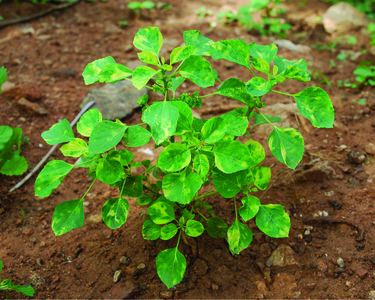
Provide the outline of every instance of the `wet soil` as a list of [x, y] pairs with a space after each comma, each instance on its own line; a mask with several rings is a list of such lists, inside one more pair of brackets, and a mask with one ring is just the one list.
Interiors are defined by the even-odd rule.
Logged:
[[[299, 128], [305, 137], [306, 153], [303, 163], [295, 172], [287, 170], [269, 157], [267, 163], [274, 166], [272, 187], [259, 195], [263, 202], [280, 202], [288, 209], [293, 224], [289, 239], [269, 239], [254, 228], [255, 235], [252, 246], [237, 257], [230, 256], [225, 240], [213, 240], [206, 235], [181, 247], [188, 258], [188, 267], [185, 280], [170, 292], [160, 282], [155, 271], [154, 258], [169, 243], [143, 241], [140, 231], [145, 212], [131, 201], [131, 212], [126, 225], [119, 230], [111, 231], [100, 221], [100, 210], [103, 202], [117, 192], [99, 184], [89, 193], [85, 204], [86, 220], [85, 227], [58, 238], [51, 232], [50, 225], [53, 207], [63, 200], [79, 198], [90, 182], [81, 171], [71, 174], [54, 195], [42, 201], [33, 197], [33, 179], [11, 195], [8, 191], [20, 178], [0, 177], [0, 256], [5, 263], [4, 276], [20, 283], [33, 283], [37, 290], [36, 298], [368, 298], [369, 291], [375, 289], [375, 168], [374, 153], [365, 153], [370, 142], [374, 143], [375, 131], [375, 103], [374, 90], [367, 87], [353, 90], [337, 88], [337, 80], [352, 78], [352, 73], [358, 61], [337, 62], [336, 67], [330, 63], [338, 53], [316, 51], [313, 47], [316, 43], [327, 43], [327, 38], [322, 28], [311, 29], [304, 23], [295, 23], [293, 33], [287, 38], [311, 47], [311, 52], [295, 53], [280, 47], [280, 53], [288, 58], [306, 57], [312, 69], [317, 71], [312, 83], [324, 87], [331, 96], [336, 110], [335, 128], [331, 130], [318, 130], [292, 115], [288, 121]], [[91, 87], [84, 86], [80, 73], [88, 62], [110, 54], [125, 64], [137, 59], [136, 52], [131, 46], [132, 37], [139, 27], [152, 24], [160, 26], [165, 37], [167, 49], [182, 43], [182, 30], [196, 28], [213, 39], [236, 38], [266, 43], [272, 40], [246, 31], [238, 26], [210, 28], [209, 21], [200, 19], [193, 12], [203, 4], [214, 11], [221, 9], [223, 2], [232, 7], [240, 4], [234, 1], [171, 1], [172, 10], [153, 12], [140, 17], [130, 16], [123, 1], [111, 0], [104, 3], [81, 3], [69, 9], [17, 26], [8, 27], [0, 31], [0, 65], [4, 65], [9, 69], [11, 86], [0, 96], [0, 123], [22, 127], [29, 140], [23, 152], [33, 167], [48, 150], [39, 134], [61, 118], [73, 119], [80, 109], [80, 103]], [[205, 116], [212, 115], [228, 108], [233, 102], [213, 97], [198, 113]], [[280, 244], [288, 247], [289, 263], [282, 266], [271, 266], [267, 262], [271, 254]], [[215, 65], [223, 76], [242, 76], [243, 70], [226, 63]], [[222, 199], [212, 198], [214, 202], [228, 221], [233, 218], [231, 205]], [[17, 16], [14, 4], [1, 4], [0, 15]], [[266, 99], [268, 104], [291, 102], [288, 98], [273, 96]], [[284, 83], [283, 90], [292, 92], [300, 89], [303, 84]], [[302, 9], [315, 13], [321, 6], [309, 2], [308, 6]], [[117, 24], [122, 19], [129, 19], [129, 26], [122, 30]], [[113, 275], [116, 270], [122, 270], [119, 282], [113, 283]], [[139, 113], [135, 113], [124, 122], [133, 123], [139, 119]], [[20, 104], [22, 98], [34, 104], [38, 109]], [[260, 131], [255, 131], [253, 138], [266, 141]], [[18, 298], [15, 293], [0, 294], [0, 297]], [[367, 98], [367, 104], [363, 106], [356, 104], [360, 98]], [[345, 267], [339, 267], [336, 260], [341, 257]], [[291, 5], [297, 14], [300, 7]], [[362, 46], [351, 46], [356, 52]], [[365, 55], [360, 59], [374, 59]]]

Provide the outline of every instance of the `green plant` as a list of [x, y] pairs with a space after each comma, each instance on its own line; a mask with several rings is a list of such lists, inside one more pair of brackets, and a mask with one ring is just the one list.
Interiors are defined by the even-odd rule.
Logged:
[[131, 11], [132, 10], [136, 12], [139, 12], [143, 10], [150, 10], [155, 9], [156, 6], [154, 2], [152, 1], [142, 1], [144, 2], [138, 1], [133, 1], [128, 3], [128, 7]]
[[375, 65], [371, 64], [371, 62], [367, 62], [365, 61], [360, 64], [353, 72], [356, 77], [355, 76], [356, 82], [360, 85], [364, 85], [375, 86]]
[[368, 25], [367, 30], [370, 36], [370, 44], [371, 46], [375, 46], [375, 23], [373, 22]]
[[[83, 77], [86, 84], [115, 82], [121, 80], [130, 80], [137, 89], [146, 87], [159, 95], [151, 103], [146, 95], [137, 102], [143, 106], [142, 123], [130, 125], [117, 121], [103, 120], [100, 112], [96, 108], [86, 112], [77, 124], [77, 131], [83, 138], [75, 137], [72, 129], [65, 118], [41, 134], [43, 138], [49, 145], [62, 144], [61, 151], [64, 156], [78, 158], [74, 164], [59, 160], [51, 160], [39, 174], [35, 183], [35, 195], [41, 198], [49, 197], [73, 169], [86, 168], [92, 181], [87, 190], [80, 198], [60, 203], [55, 208], [52, 220], [52, 229], [57, 237], [84, 225], [84, 211], [83, 200], [97, 180], [119, 189], [118, 197], [105, 200], [102, 210], [102, 221], [111, 229], [118, 229], [126, 222], [130, 207], [128, 197], [136, 198], [136, 204], [147, 207], [147, 215], [142, 228], [143, 238], [147, 240], [168, 240], [177, 236], [176, 246], [162, 251], [156, 256], [156, 269], [161, 280], [169, 289], [181, 282], [184, 276], [187, 264], [186, 258], [180, 251], [180, 241], [200, 236], [206, 231], [212, 237], [226, 239], [232, 254], [237, 255], [251, 244], [254, 235], [246, 223], [252, 219], [263, 233], [274, 238], [286, 238], [290, 229], [290, 217], [281, 204], [262, 204], [260, 199], [253, 194], [267, 189], [271, 178], [271, 168], [262, 164], [265, 158], [265, 151], [262, 145], [251, 138], [251, 127], [267, 124], [273, 128], [268, 140], [269, 148], [276, 159], [290, 168], [295, 169], [303, 158], [304, 150], [304, 139], [297, 129], [276, 126], [280, 117], [262, 114], [259, 110], [266, 105], [263, 97], [269, 93], [274, 93], [294, 99], [301, 114], [317, 128], [332, 128], [334, 120], [334, 110], [328, 94], [320, 87], [308, 87], [296, 93], [292, 94], [275, 89], [278, 84], [289, 79], [305, 82], [311, 81], [305, 59], [289, 60], [278, 56], [276, 45], [248, 44], [242, 40], [223, 40], [214, 42], [195, 30], [184, 31], [184, 44], [173, 49], [168, 59], [159, 55], [163, 42], [163, 37], [157, 26], [139, 29], [134, 38], [133, 44], [139, 50], [138, 57], [144, 63], [133, 70], [116, 62], [113, 57], [105, 57], [89, 63], [84, 70]], [[221, 96], [241, 102], [243, 107], [205, 120], [193, 116], [192, 108], [199, 107], [206, 97]], [[208, 59], [225, 60], [243, 67], [250, 80], [245, 82], [237, 78], [228, 78], [222, 81]], [[151, 143], [163, 148], [156, 162], [147, 160], [136, 161], [130, 149]], [[231, 224], [217, 216], [214, 205], [207, 200], [214, 196], [223, 198], [225, 206], [234, 205]], [[195, 93], [176, 93], [186, 79], [198, 87]], [[213, 87], [218, 81], [220, 85], [207, 94], [203, 94], [204, 88]]]
[[211, 15], [212, 15], [212, 11], [211, 11], [204, 6], [202, 6], [198, 8], [195, 12], [195, 13], [199, 18], [203, 19]]
[[[22, 294], [28, 297], [33, 297], [35, 293], [35, 292], [34, 288], [30, 285], [17, 285], [13, 283], [10, 279], [4, 279], [0, 278], [0, 291], [14, 291]], [[3, 262], [0, 258], [0, 273], [2, 272], [3, 268]]]

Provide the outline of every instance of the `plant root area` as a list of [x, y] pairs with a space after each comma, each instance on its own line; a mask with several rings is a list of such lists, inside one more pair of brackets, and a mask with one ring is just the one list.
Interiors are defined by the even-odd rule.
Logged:
[[[370, 54], [364, 54], [357, 60], [334, 61], [341, 49], [357, 52], [363, 48], [359, 31], [353, 33], [358, 37], [358, 45], [340, 45], [332, 51], [318, 51], [314, 44], [328, 44], [331, 38], [320, 25], [313, 27], [306, 23], [306, 16], [323, 13], [328, 5], [315, 1], [307, 1], [304, 8], [292, 3], [289, 14], [293, 28], [287, 38], [297, 44], [303, 44], [306, 51], [297, 52], [280, 46], [278, 53], [289, 59], [306, 58], [313, 73], [312, 85], [322, 86], [330, 94], [336, 113], [335, 129], [314, 129], [304, 120], [295, 115], [292, 100], [280, 95], [266, 96], [268, 113], [282, 114], [284, 125], [298, 128], [304, 136], [306, 152], [303, 161], [295, 171], [289, 170], [267, 155], [266, 164], [273, 167], [272, 184], [268, 190], [256, 194], [263, 202], [282, 203], [291, 215], [292, 228], [288, 239], [269, 239], [252, 225], [254, 240], [251, 246], [236, 257], [230, 254], [225, 240], [213, 240], [205, 234], [196, 240], [188, 239], [180, 245], [187, 258], [188, 265], [185, 280], [170, 291], [160, 282], [155, 269], [155, 257], [159, 251], [173, 245], [174, 241], [144, 241], [140, 232], [146, 212], [130, 198], [131, 208], [126, 226], [114, 231], [106, 228], [101, 219], [101, 207], [105, 200], [116, 195], [116, 191], [98, 183], [88, 195], [85, 204], [85, 226], [61, 237], [55, 237], [50, 226], [54, 206], [62, 201], [79, 198], [90, 183], [84, 172], [72, 172], [52, 197], [41, 200], [34, 197], [33, 184], [35, 177], [14, 193], [7, 192], [21, 178], [0, 176], [0, 257], [4, 262], [3, 277], [20, 284], [32, 283], [37, 291], [35, 298], [341, 298], [368, 298], [371, 291], [375, 289], [375, 99], [374, 90], [369, 87], [353, 89], [338, 87], [337, 80], [354, 79], [353, 71], [361, 60], [375, 60]], [[83, 1], [72, 7], [28, 22], [0, 29], [0, 63], [8, 68], [10, 77], [0, 98], [0, 123], [22, 127], [29, 140], [23, 152], [32, 168], [49, 149], [39, 135], [62, 117], [72, 120], [79, 111], [81, 102], [92, 86], [84, 86], [81, 73], [85, 65], [95, 59], [110, 55], [127, 66], [137, 59], [137, 52], [132, 46], [132, 38], [139, 27], [154, 25], [160, 27], [164, 35], [166, 51], [181, 44], [183, 30], [198, 29], [214, 40], [241, 38], [248, 42], [271, 43], [273, 38], [263, 37], [236, 24], [209, 26], [216, 19], [209, 15], [203, 20], [194, 12], [203, 5], [215, 15], [223, 7], [234, 8], [245, 1], [169, 1], [172, 9], [148, 12], [138, 16], [132, 16], [123, 0], [110, 0], [104, 3], [98, 1], [91, 3]], [[208, 117], [238, 106], [239, 102], [214, 96], [205, 100], [203, 107], [196, 112], [202, 117]], [[8, 19], [36, 11], [21, 2], [0, 4], [0, 15]], [[208, 200], [215, 204], [218, 214], [230, 223], [234, 217], [231, 201], [214, 197]], [[234, 76], [246, 78], [246, 70], [233, 64], [214, 62], [221, 77]], [[268, 128], [253, 128], [253, 138], [266, 145]], [[286, 81], [282, 86], [285, 92], [298, 92], [305, 85]], [[135, 111], [124, 122], [131, 124], [139, 121], [140, 111]], [[135, 153], [139, 159], [150, 159], [150, 151], [140, 151]], [[19, 298], [18, 294], [0, 292], [0, 298]], [[118, 21], [128, 20], [128, 28], [119, 28]], [[358, 105], [358, 99], [366, 98], [366, 105]], [[57, 151], [53, 158], [62, 158]], [[191, 87], [188, 83], [184, 88], [188, 91]]]

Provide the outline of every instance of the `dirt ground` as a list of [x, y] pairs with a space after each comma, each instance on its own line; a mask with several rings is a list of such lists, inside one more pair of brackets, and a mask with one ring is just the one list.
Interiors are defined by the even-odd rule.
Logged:
[[[293, 23], [293, 32], [286, 38], [309, 47], [311, 51], [296, 53], [280, 47], [280, 53], [288, 58], [306, 58], [315, 74], [312, 84], [320, 85], [330, 93], [336, 112], [335, 128], [331, 130], [314, 129], [300, 119], [290, 116], [288, 121], [301, 130], [305, 138], [306, 150], [304, 161], [295, 172], [289, 171], [269, 157], [267, 162], [274, 167], [272, 187], [259, 195], [263, 202], [283, 203], [291, 215], [292, 229], [289, 239], [269, 239], [256, 230], [252, 246], [237, 257], [230, 256], [225, 240], [214, 240], [205, 235], [197, 240], [197, 254], [187, 245], [182, 246], [189, 262], [185, 280], [173, 290], [168, 291], [161, 283], [156, 274], [154, 260], [158, 252], [167, 246], [168, 242], [160, 241], [155, 242], [143, 241], [141, 234], [144, 211], [131, 202], [131, 211], [126, 226], [116, 231], [109, 230], [100, 220], [101, 204], [114, 192], [99, 183], [87, 196], [86, 226], [56, 239], [50, 227], [53, 207], [62, 200], [79, 198], [89, 183], [89, 179], [79, 172], [70, 175], [56, 192], [46, 200], [38, 200], [33, 195], [33, 179], [11, 195], [8, 191], [20, 178], [0, 177], [0, 256], [4, 262], [4, 276], [18, 283], [32, 283], [37, 291], [36, 298], [368, 298], [369, 292], [375, 288], [375, 161], [368, 144], [375, 141], [375, 92], [369, 88], [353, 89], [338, 88], [336, 80], [353, 78], [352, 72], [360, 60], [374, 60], [374, 57], [363, 55], [356, 61], [337, 62], [334, 67], [330, 63], [338, 54], [327, 51], [319, 51], [312, 47], [318, 43], [328, 44], [328, 37], [321, 26], [312, 29], [300, 20]], [[24, 153], [33, 167], [48, 150], [39, 134], [61, 118], [73, 119], [80, 109], [80, 103], [91, 87], [84, 86], [81, 73], [87, 62], [110, 54], [125, 64], [137, 58], [135, 49], [131, 47], [132, 37], [139, 27], [153, 24], [161, 27], [168, 49], [181, 43], [183, 30], [199, 29], [212, 39], [237, 38], [264, 43], [272, 41], [249, 32], [239, 26], [218, 26], [212, 30], [206, 20], [199, 19], [194, 11], [202, 5], [202, 1], [170, 1], [172, 10], [149, 14], [140, 18], [131, 18], [123, 0], [110, 0], [105, 3], [80, 3], [73, 7], [21, 25], [11, 26], [0, 30], [0, 65], [4, 65], [9, 69], [11, 86], [0, 96], [0, 123], [22, 127], [30, 141], [25, 147]], [[204, 116], [217, 113], [232, 102], [213, 97], [198, 113]], [[304, 13], [317, 14], [328, 6], [309, 0], [306, 8], [291, 4], [292, 16]], [[21, 5], [0, 4], [0, 15], [10, 17], [32, 10]], [[239, 5], [237, 1], [203, 1], [214, 13], [225, 5], [231, 7]], [[216, 66], [220, 74], [241, 76], [241, 69], [225, 63]], [[231, 209], [223, 199], [210, 199], [221, 209], [223, 218], [231, 219]], [[284, 258], [282, 264], [270, 266], [269, 258], [273, 251]], [[283, 97], [272, 96], [266, 99], [269, 104], [280, 103], [289, 104], [290, 100]], [[294, 92], [304, 85], [284, 83], [284, 90]], [[119, 282], [113, 283], [113, 273], [121, 269], [122, 275]], [[122, 29], [116, 25], [123, 19], [129, 19], [129, 27]], [[135, 113], [124, 122], [133, 123], [139, 119], [139, 112]], [[253, 138], [265, 141], [266, 136], [256, 131]], [[18, 298], [18, 294], [0, 294], [0, 298]], [[367, 98], [367, 104], [362, 106], [357, 104], [359, 98]], [[357, 51], [361, 49], [361, 44], [353, 46], [342, 46]], [[343, 258], [344, 266], [337, 263], [339, 258]], [[22, 98], [34, 106], [22, 104]]]

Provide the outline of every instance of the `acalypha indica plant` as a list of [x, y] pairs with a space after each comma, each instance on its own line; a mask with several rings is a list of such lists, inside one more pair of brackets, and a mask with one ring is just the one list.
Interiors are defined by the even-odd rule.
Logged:
[[[232, 254], [237, 255], [251, 244], [254, 236], [247, 223], [253, 219], [260, 231], [273, 238], [286, 238], [291, 227], [289, 215], [281, 204], [263, 204], [255, 193], [268, 187], [271, 177], [271, 168], [262, 164], [266, 154], [262, 145], [251, 138], [250, 128], [260, 125], [272, 126], [272, 131], [268, 138], [268, 147], [277, 160], [292, 169], [296, 168], [304, 155], [304, 140], [299, 131], [293, 128], [283, 128], [276, 125], [281, 119], [276, 116], [262, 114], [261, 110], [266, 104], [263, 97], [271, 92], [294, 99], [301, 115], [309, 120], [315, 128], [332, 128], [334, 121], [334, 110], [328, 94], [321, 88], [313, 86], [292, 94], [276, 89], [277, 85], [287, 80], [311, 81], [305, 60], [288, 60], [277, 55], [278, 50], [275, 44], [265, 45], [249, 44], [242, 40], [227, 40], [213, 41], [196, 30], [184, 31], [184, 44], [173, 49], [168, 59], [160, 55], [164, 37], [156, 26], [139, 29], [134, 38], [133, 44], [139, 50], [138, 57], [143, 64], [131, 69], [117, 62], [110, 56], [93, 61], [86, 66], [82, 76], [86, 84], [115, 82], [129, 79], [136, 89], [148, 88], [159, 96], [151, 101], [146, 95], [137, 100], [142, 107], [141, 124], [127, 125], [120, 121], [103, 120], [101, 113], [95, 108], [88, 111], [81, 117], [76, 129], [80, 137], [76, 137], [68, 121], [64, 118], [41, 135], [49, 145], [63, 144], [60, 149], [64, 156], [78, 159], [73, 164], [60, 160], [51, 160], [39, 174], [35, 183], [35, 195], [41, 198], [49, 197], [73, 169], [86, 168], [92, 181], [87, 190], [79, 199], [62, 202], [55, 207], [52, 220], [52, 231], [59, 236], [84, 225], [84, 198], [97, 180], [118, 189], [118, 197], [105, 200], [102, 209], [102, 220], [110, 229], [117, 229], [125, 224], [130, 208], [128, 198], [136, 198], [136, 204], [147, 207], [147, 214], [142, 227], [142, 237], [147, 240], [176, 240], [175, 247], [163, 250], [156, 256], [156, 270], [161, 280], [169, 289], [183, 281], [187, 264], [186, 258], [180, 250], [180, 242], [188, 237], [196, 238], [207, 232], [212, 238], [225, 238]], [[221, 96], [241, 102], [242, 107], [205, 120], [195, 117], [192, 110], [201, 106], [204, 98]], [[221, 79], [208, 59], [228, 61], [243, 67], [243, 75], [249, 76], [247, 82], [236, 78]], [[214, 207], [206, 199], [219, 196], [227, 203], [233, 205], [234, 217], [229, 224], [217, 215]], [[161, 150], [156, 162], [148, 160], [135, 161], [132, 150], [150, 143]], [[187, 79], [198, 87], [195, 92], [176, 92]], [[215, 87], [205, 94], [204, 88]]]

